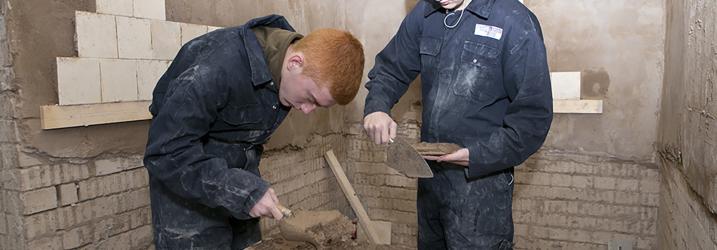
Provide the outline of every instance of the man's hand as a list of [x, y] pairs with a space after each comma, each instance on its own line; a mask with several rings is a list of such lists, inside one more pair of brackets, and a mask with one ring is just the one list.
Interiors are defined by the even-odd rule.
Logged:
[[397, 125], [392, 119], [389, 115], [383, 112], [375, 112], [368, 115], [364, 118], [364, 122], [363, 126], [369, 138], [377, 144], [386, 144], [392, 139], [396, 137], [396, 133]]
[[259, 217], [266, 217], [273, 218], [280, 221], [283, 217], [283, 215], [277, 206], [279, 202], [274, 190], [270, 187], [263, 196], [254, 206], [251, 210], [249, 214], [254, 218]]
[[469, 150], [466, 148], [462, 148], [452, 153], [440, 156], [423, 156], [423, 158], [427, 160], [431, 160], [441, 162], [446, 162], [466, 167], [469, 165]]

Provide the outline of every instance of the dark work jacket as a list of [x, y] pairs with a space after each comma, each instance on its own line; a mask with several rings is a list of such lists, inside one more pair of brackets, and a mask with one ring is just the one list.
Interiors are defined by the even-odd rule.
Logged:
[[260, 178], [258, 171], [248, 171], [244, 169], [257, 169], [263, 145], [288, 113], [289, 109], [281, 105], [278, 98], [278, 90], [272, 79], [263, 51], [254, 34], [250, 29], [256, 26], [268, 26], [295, 31], [282, 16], [273, 15], [255, 19], [242, 26], [217, 30], [195, 39], [184, 45], [167, 71], [160, 79], [153, 93], [153, 99], [150, 109], [153, 116], [144, 161], [151, 180], [160, 182], [168, 191], [189, 201], [213, 208], [223, 208], [237, 219], [248, 219], [250, 210], [268, 189], [269, 184]]
[[[470, 159], [467, 175], [469, 179], [486, 176], [518, 165], [539, 149], [545, 139], [552, 121], [552, 94], [545, 48], [538, 19], [524, 6], [516, 0], [473, 0], [466, 9], [457, 27], [450, 29], [444, 26], [445, 11], [433, 1], [421, 0], [403, 21], [397, 33], [382, 52], [377, 55], [375, 67], [369, 73], [369, 82], [365, 85], [369, 90], [365, 106], [365, 115], [379, 111], [388, 113], [420, 72], [421, 77], [423, 108], [422, 115], [421, 140], [428, 142], [448, 142], [458, 144], [469, 149]], [[448, 25], [454, 24], [461, 14], [457, 13], [446, 19]]]

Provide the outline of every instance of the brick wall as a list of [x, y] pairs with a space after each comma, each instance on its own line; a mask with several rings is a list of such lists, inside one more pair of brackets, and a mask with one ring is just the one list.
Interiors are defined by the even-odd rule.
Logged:
[[656, 223], [659, 194], [659, 173], [654, 164], [623, 161], [611, 158], [541, 151], [515, 170], [516, 185], [514, 195], [514, 222], [516, 226], [516, 249], [606, 249], [608, 242], [615, 240], [628, 240], [634, 242], [636, 249], [653, 249], [655, 245]]
[[[360, 124], [350, 124], [348, 131], [348, 153], [347, 174], [367, 212], [372, 220], [392, 222], [392, 242], [391, 249], [415, 249], [417, 232], [416, 211], [416, 198], [417, 180], [406, 177], [387, 167], [385, 163], [386, 159], [386, 151], [384, 147], [377, 146], [367, 138]], [[414, 141], [418, 140], [420, 131], [415, 121], [408, 121], [400, 124], [398, 130], [401, 136]]]
[[[516, 183], [514, 197], [515, 240], [517, 249], [606, 249], [609, 241], [620, 240], [634, 241], [636, 249], [653, 249], [655, 245], [656, 223], [659, 194], [659, 174], [655, 164], [626, 161], [604, 157], [578, 155], [541, 151], [515, 170]], [[385, 166], [385, 150], [368, 141], [359, 124], [354, 124], [349, 130], [349, 167], [348, 174], [371, 218], [375, 220], [391, 221], [393, 225], [392, 237], [393, 247], [411, 249], [416, 247], [417, 226], [416, 221], [416, 181], [400, 175]], [[399, 128], [409, 140], [418, 140], [419, 129], [415, 122], [404, 122]]]
[[150, 211], [147, 173], [141, 163], [141, 155], [135, 155], [103, 157], [95, 160], [80, 159], [72, 160], [43, 157], [31, 153], [20, 151], [18, 168], [12, 171], [9, 192], [17, 192], [20, 197], [12, 202], [3, 204], [15, 204], [19, 213], [15, 224], [20, 231], [13, 240], [20, 239], [22, 243], [9, 249], [73, 249], [77, 248], [104, 249], [109, 247], [126, 246], [132, 249], [146, 249], [151, 243]]
[[[343, 168], [347, 171], [345, 137], [339, 134], [313, 136], [307, 144], [300, 146], [288, 146], [284, 148], [272, 150], [264, 153], [260, 166], [262, 177], [269, 182], [284, 206], [294, 210], [338, 210], [345, 214], [350, 214], [351, 209], [332, 172], [324, 158], [325, 151], [333, 150]], [[276, 220], [264, 219], [262, 223], [262, 230], [266, 236], [278, 233]]]

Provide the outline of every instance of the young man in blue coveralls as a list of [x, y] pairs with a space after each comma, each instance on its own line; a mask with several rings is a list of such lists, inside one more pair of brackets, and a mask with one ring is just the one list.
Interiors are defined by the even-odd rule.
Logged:
[[545, 49], [540, 26], [536, 17], [517, 0], [421, 0], [403, 21], [397, 33], [377, 57], [366, 86], [369, 90], [365, 105], [364, 129], [376, 144], [385, 144], [396, 136], [396, 124], [389, 115], [390, 110], [417, 76], [421, 75], [423, 107], [422, 116], [421, 141], [454, 143], [464, 147], [458, 151], [438, 157], [426, 157], [435, 175], [432, 179], [418, 179], [418, 249], [512, 249], [513, 227], [512, 217], [513, 167], [520, 164], [540, 148], [545, 139], [552, 121], [552, 104], [551, 87]]
[[258, 167], [264, 144], [286, 116], [292, 107], [308, 114], [316, 108], [349, 103], [357, 93], [363, 72], [364, 58], [362, 45], [350, 33], [332, 29], [317, 30], [305, 37], [295, 32], [284, 17], [273, 15], [251, 20], [242, 26], [214, 31], [195, 39], [184, 45], [167, 71], [160, 79], [154, 91], [150, 110], [153, 115], [144, 161], [149, 173], [152, 215], [156, 249], [242, 249], [260, 240], [259, 217], [282, 219], [276, 194], [260, 176]]

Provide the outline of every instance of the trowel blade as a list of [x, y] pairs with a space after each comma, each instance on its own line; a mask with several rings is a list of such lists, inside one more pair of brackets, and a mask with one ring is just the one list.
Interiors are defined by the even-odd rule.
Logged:
[[401, 173], [409, 177], [418, 178], [432, 178], [433, 174], [427, 163], [419, 153], [414, 148], [404, 141], [398, 138], [397, 138], [387, 146], [387, 165]]

